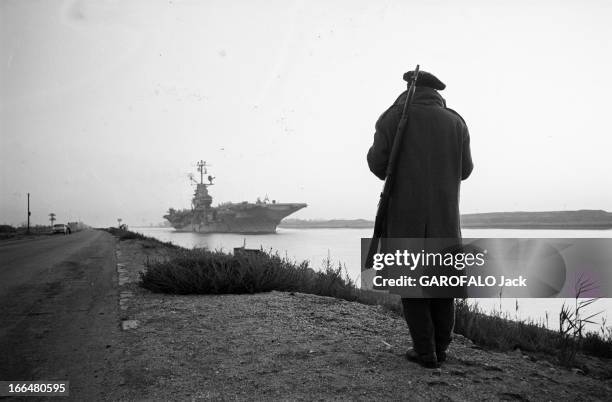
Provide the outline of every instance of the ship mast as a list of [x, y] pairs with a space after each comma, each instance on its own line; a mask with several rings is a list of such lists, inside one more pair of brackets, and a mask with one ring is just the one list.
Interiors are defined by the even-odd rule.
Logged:
[[214, 177], [210, 175], [207, 177], [208, 183], [204, 183], [203, 179], [204, 175], [208, 174], [207, 168], [211, 166], [212, 165], [207, 165], [206, 161], [200, 160], [202, 161], [197, 162], [197, 169], [199, 173], [200, 171], [200, 180], [199, 184], [194, 178], [193, 180], [193, 175], [190, 175], [191, 180], [197, 185], [207, 187], [214, 184], [213, 183]]
[[200, 173], [201, 178], [200, 180], [200, 184], [204, 184], [203, 181], [203, 177], [207, 172], [206, 166], [207, 166], [205, 161], [201, 160], [197, 163], [197, 168]]
[[200, 174], [200, 180], [199, 184], [192, 176], [191, 179], [196, 185], [196, 189], [192, 201], [192, 205], [194, 210], [200, 211], [204, 219], [206, 219], [206, 212], [211, 206], [212, 202], [212, 198], [208, 192], [207, 187], [213, 185], [214, 176], [209, 175], [207, 176], [208, 183], [204, 183], [204, 175], [208, 174], [207, 168], [211, 166], [201, 159], [197, 164], [197, 169]]

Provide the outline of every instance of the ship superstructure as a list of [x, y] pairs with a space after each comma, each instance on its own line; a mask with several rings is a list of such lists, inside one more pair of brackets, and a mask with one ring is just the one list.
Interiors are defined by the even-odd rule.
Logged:
[[[259, 198], [255, 203], [245, 202], [235, 203], [227, 202], [214, 207], [212, 205], [213, 199], [208, 191], [208, 187], [213, 185], [214, 176], [208, 175], [208, 166], [205, 161], [198, 161], [197, 166], [200, 177], [199, 182], [190, 176], [196, 186], [190, 209], [175, 210], [171, 207], [165, 217], [177, 231], [189, 231], [205, 233], [275, 233], [277, 226], [283, 218], [307, 206], [305, 203], [278, 203], [274, 200], [270, 202], [267, 196], [262, 202]], [[208, 182], [203, 182], [206, 175]]]

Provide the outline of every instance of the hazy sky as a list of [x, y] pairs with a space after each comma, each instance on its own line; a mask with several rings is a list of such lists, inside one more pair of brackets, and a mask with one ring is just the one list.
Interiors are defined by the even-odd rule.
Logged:
[[475, 171], [462, 187], [462, 212], [521, 210], [612, 209], [610, 104], [612, 60], [612, 3], [607, 1], [452, 1], [158, 1], [150, 0], [14, 1], [0, 0], [0, 222], [18, 224], [25, 221], [26, 192], [31, 192], [34, 223], [46, 223], [48, 212], [55, 212], [60, 222], [79, 219], [94, 225], [112, 225], [119, 216], [130, 225], [161, 221], [168, 207], [189, 207], [192, 191], [187, 178], [200, 158], [212, 163], [217, 182], [210, 190], [216, 202], [252, 200], [266, 195], [281, 202], [307, 202], [309, 207], [292, 216], [302, 218], [373, 218], [382, 183], [368, 172], [365, 156], [371, 143], [376, 119], [404, 88], [402, 73], [420, 63], [422, 69], [433, 72], [448, 85], [442, 96], [465, 118], [470, 129]]

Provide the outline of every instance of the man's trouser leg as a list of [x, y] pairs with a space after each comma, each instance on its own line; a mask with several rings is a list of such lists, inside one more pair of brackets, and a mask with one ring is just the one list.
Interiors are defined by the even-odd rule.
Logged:
[[430, 308], [434, 329], [434, 333], [436, 353], [445, 352], [452, 340], [452, 334], [455, 318], [454, 299], [450, 298], [439, 298], [437, 299], [430, 299]]
[[435, 350], [434, 325], [431, 314], [430, 307], [430, 299], [408, 298], [402, 298], [403, 309], [406, 322], [407, 322], [413, 343], [413, 348], [423, 359], [428, 360], [435, 359]]

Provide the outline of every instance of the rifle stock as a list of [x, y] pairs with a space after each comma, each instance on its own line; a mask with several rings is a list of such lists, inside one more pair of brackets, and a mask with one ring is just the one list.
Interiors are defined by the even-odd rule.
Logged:
[[386, 170], [386, 175], [382, 192], [381, 192], [374, 224], [374, 230], [365, 263], [365, 268], [371, 268], [373, 265], [374, 254], [376, 254], [380, 245], [380, 239], [383, 234], [386, 222], [385, 223], [389, 201], [390, 194], [394, 180], [394, 175], [395, 167], [404, 133], [408, 120], [408, 109], [412, 101], [414, 94], [419, 72], [419, 65], [417, 65], [408, 85], [407, 94], [404, 104], [401, 117], [397, 128]]

